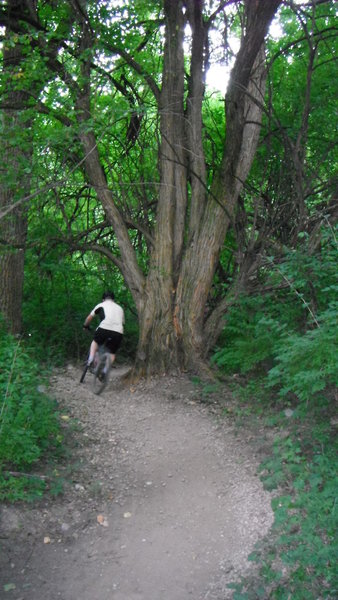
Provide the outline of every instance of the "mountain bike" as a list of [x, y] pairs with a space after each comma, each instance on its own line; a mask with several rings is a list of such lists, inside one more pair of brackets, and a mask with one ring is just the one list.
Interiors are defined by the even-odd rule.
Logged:
[[83, 384], [88, 368], [93, 375], [92, 384], [92, 389], [95, 394], [98, 395], [103, 391], [106, 386], [108, 382], [111, 369], [111, 357], [109, 352], [105, 345], [101, 345], [95, 354], [94, 361], [89, 367], [86, 360], [86, 363], [79, 382]]

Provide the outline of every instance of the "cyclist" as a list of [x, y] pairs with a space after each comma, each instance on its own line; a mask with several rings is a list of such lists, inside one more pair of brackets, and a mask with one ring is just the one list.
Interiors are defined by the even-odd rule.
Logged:
[[124, 312], [121, 306], [114, 302], [114, 295], [113, 291], [107, 291], [103, 293], [102, 302], [96, 305], [86, 318], [83, 327], [89, 330], [89, 326], [94, 316], [99, 316], [101, 321], [95, 332], [93, 340], [90, 347], [90, 351], [88, 359], [88, 367], [91, 367], [97, 350], [100, 345], [105, 344], [111, 356], [111, 363], [113, 364], [117, 351], [121, 344], [123, 336], [124, 318]]

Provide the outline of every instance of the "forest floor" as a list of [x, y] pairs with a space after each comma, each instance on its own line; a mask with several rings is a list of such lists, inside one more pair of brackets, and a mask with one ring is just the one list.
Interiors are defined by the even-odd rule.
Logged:
[[89, 376], [83, 385], [79, 385], [80, 369], [70, 366], [65, 370], [55, 373], [51, 379], [51, 392], [60, 404], [68, 452], [57, 467], [63, 483], [63, 493], [55, 497], [48, 495], [33, 504], [4, 505], [1, 510], [0, 553], [0, 597], [9, 600], [190, 600], [225, 600], [233, 596], [227, 585], [255, 568], [247, 559], [256, 542], [268, 533], [273, 521], [270, 494], [264, 491], [256, 471], [266, 444], [264, 432], [238, 428], [223, 416], [224, 407], [231, 407], [233, 402], [230, 392], [224, 389], [221, 400], [205, 399], [187, 376], [159, 378], [130, 387], [122, 383], [123, 366], [116, 366], [106, 390], [98, 397], [91, 392]]

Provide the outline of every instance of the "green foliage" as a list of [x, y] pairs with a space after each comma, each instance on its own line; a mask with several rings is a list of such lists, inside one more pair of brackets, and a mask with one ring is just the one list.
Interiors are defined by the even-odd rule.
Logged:
[[[273, 116], [267, 112], [264, 116], [263, 129], [271, 130], [271, 119], [279, 131], [277, 135], [269, 136], [268, 143], [264, 143], [260, 150], [265, 164], [263, 168], [271, 168], [268, 189], [274, 203], [279, 196], [284, 203], [278, 207], [283, 214], [285, 206], [290, 218], [295, 208], [294, 199], [297, 193], [294, 173], [297, 168], [295, 157], [292, 152], [297, 143], [297, 135], [301, 136], [301, 151], [304, 155], [303, 173], [308, 205], [313, 209], [316, 203], [324, 201], [322, 190], [328, 187], [327, 198], [334, 192], [337, 161], [336, 131], [332, 124], [335, 120], [335, 89], [328, 83], [337, 77], [337, 65], [334, 58], [337, 48], [337, 37], [334, 32], [336, 15], [333, 1], [321, 6], [310, 6], [298, 13], [289, 6], [280, 7], [279, 22], [283, 34], [268, 42], [268, 52], [273, 65], [269, 72], [270, 84], [270, 92], [273, 96]], [[308, 123], [308, 128], [304, 131], [305, 101], [307, 85], [311, 106]], [[312, 68], [307, 68], [311, 60], [315, 61]]]
[[31, 495], [41, 494], [44, 484], [38, 478], [30, 477], [21, 478], [9, 476], [11, 470], [31, 470], [36, 463], [52, 447], [56, 447], [60, 444], [61, 440], [55, 403], [49, 399], [44, 390], [44, 377], [38, 365], [24, 347], [22, 342], [7, 334], [4, 327], [0, 327], [0, 468], [0, 497], [11, 500], [27, 498]]
[[264, 316], [265, 303], [263, 299], [255, 298], [255, 299], [243, 297], [237, 307], [232, 310], [228, 316], [227, 323], [222, 340], [225, 345], [217, 350], [213, 357], [213, 361], [226, 372], [237, 372], [246, 373], [272, 356], [273, 352], [275, 337], [281, 326], [276, 320]]
[[28, 502], [36, 500], [37, 498], [42, 497], [46, 489], [46, 482], [37, 477], [29, 477], [24, 474], [14, 477], [5, 471], [0, 473], [0, 501], [5, 501], [12, 502], [23, 501]]
[[[302, 245], [294, 250], [285, 250], [283, 261], [276, 262], [270, 257], [270, 269], [260, 274], [261, 280], [275, 290], [263, 296], [243, 296], [229, 313], [222, 339], [224, 346], [218, 349], [212, 360], [225, 372], [240, 374], [233, 380], [240, 383], [246, 380], [246, 387], [237, 384], [237, 400], [239, 408], [231, 410], [238, 424], [244, 415], [250, 415], [250, 422], [257, 415], [264, 415], [265, 423], [275, 428], [275, 440], [272, 453], [261, 466], [262, 476], [266, 490], [275, 490], [272, 505], [275, 516], [273, 529], [268, 538], [260, 544], [250, 558], [259, 564], [258, 576], [232, 585], [236, 600], [267, 598], [279, 600], [311, 600], [336, 598], [338, 591], [338, 575], [336, 567], [338, 554], [336, 535], [338, 524], [337, 509], [337, 440], [335, 436], [334, 403], [332, 388], [338, 383], [337, 362], [337, 284], [336, 280], [337, 250], [334, 232], [328, 227], [322, 230], [317, 252], [310, 251], [310, 242], [305, 235], [301, 237]], [[275, 412], [282, 404], [287, 406], [291, 403], [294, 408], [289, 414]]]
[[286, 252], [284, 261], [275, 267], [271, 258], [271, 270], [264, 275], [267, 283], [275, 287], [275, 291], [263, 296], [242, 296], [238, 303], [230, 310], [222, 338], [222, 346], [214, 353], [213, 360], [225, 373], [244, 373], [260, 372], [266, 374], [265, 385], [276, 388], [279, 395], [284, 398], [294, 395], [301, 401], [307, 401], [328, 385], [337, 384], [338, 377], [337, 366], [337, 339], [336, 330], [337, 310], [336, 291], [337, 293], [336, 268], [338, 253], [332, 230], [323, 228], [320, 250], [316, 253], [309, 253], [307, 240], [303, 240], [302, 246], [296, 250]]
[[39, 352], [39, 359], [44, 363], [63, 364], [68, 360], [82, 360], [88, 351], [90, 337], [82, 328], [84, 320], [89, 312], [100, 300], [105, 289], [115, 290], [116, 301], [122, 305], [125, 311], [126, 323], [124, 341], [119, 353], [129, 357], [134, 354], [137, 342], [138, 330], [137, 318], [131, 297], [118, 270], [111, 267], [106, 259], [99, 256], [82, 257], [77, 254], [60, 256], [56, 250], [46, 248], [44, 254], [38, 255], [34, 252], [27, 252], [23, 311], [24, 327], [35, 353]]
[[[275, 518], [273, 529], [274, 539], [273, 546], [267, 555], [265, 548], [259, 548], [250, 558], [262, 564], [260, 574], [265, 584], [265, 588], [270, 590], [269, 597], [284, 600], [291, 596], [296, 600], [337, 597], [337, 566], [338, 549], [336, 535], [338, 524], [338, 517], [336, 509], [337, 497], [337, 442], [332, 437], [328, 423], [318, 423], [313, 427], [308, 427], [305, 434], [299, 438], [299, 431], [282, 440], [276, 440], [273, 456], [263, 463], [264, 475], [263, 480], [268, 489], [279, 487], [287, 489], [288, 493], [275, 497], [272, 502]], [[258, 594], [250, 597], [259, 598]]]
[[[336, 532], [338, 527], [337, 500], [337, 443], [336, 429], [337, 423], [333, 399], [329, 393], [326, 398], [322, 397], [319, 405], [318, 399], [310, 401], [288, 414], [284, 411], [278, 412], [266, 402], [263, 418], [260, 422], [260, 431], [263, 423], [270, 428], [269, 439], [274, 432], [273, 447], [259, 468], [265, 489], [273, 491], [272, 506], [274, 513], [274, 524], [268, 535], [257, 544], [249, 559], [257, 564], [257, 572], [230, 586], [234, 591], [234, 598], [252, 600], [269, 598], [277, 600], [305, 600], [332, 599], [337, 597], [338, 583], [337, 561], [338, 549]], [[250, 428], [256, 413], [260, 414], [256, 396], [248, 393], [245, 399], [247, 411], [251, 414], [246, 423]], [[249, 389], [254, 393], [254, 381]]]
[[303, 335], [294, 333], [290, 335], [284, 333], [281, 337], [275, 355], [276, 366], [271, 369], [268, 374], [268, 385], [273, 386], [278, 386], [280, 395], [285, 398], [291, 391], [302, 401], [307, 401], [318, 392], [325, 389], [330, 384], [338, 385], [338, 370], [337, 357], [338, 353], [337, 340], [337, 324], [338, 302], [332, 303], [329, 308], [318, 316], [319, 327], [308, 331]]

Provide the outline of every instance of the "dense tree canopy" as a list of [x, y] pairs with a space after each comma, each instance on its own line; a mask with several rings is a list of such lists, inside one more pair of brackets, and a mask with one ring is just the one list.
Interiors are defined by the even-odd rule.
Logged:
[[[334, 2], [283, 2], [279, 0], [211, 1], [68, 1], [10, 0], [1, 3], [2, 49], [1, 97], [2, 124], [1, 143], [3, 157], [0, 185], [0, 307], [16, 332], [21, 329], [21, 295], [24, 251], [30, 302], [44, 315], [46, 294], [40, 279], [49, 281], [57, 294], [67, 296], [71, 286], [89, 294], [94, 279], [96, 288], [107, 284], [128, 287], [128, 303], [138, 316], [139, 341], [134, 372], [151, 373], [179, 367], [204, 369], [203, 361], [221, 333], [228, 309], [244, 291], [263, 293], [272, 286], [268, 273], [306, 235], [310, 237], [309, 252], [314, 252], [320, 240], [320, 224], [335, 220], [335, 134], [333, 126], [336, 89]], [[225, 98], [205, 85], [209, 67], [219, 60], [231, 70]], [[53, 339], [61, 334], [54, 323], [47, 323]]]

